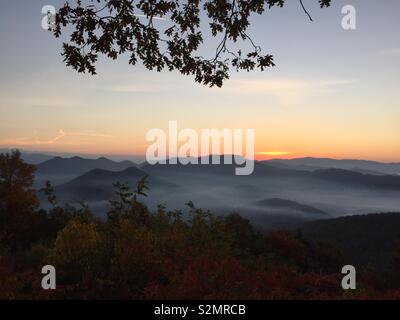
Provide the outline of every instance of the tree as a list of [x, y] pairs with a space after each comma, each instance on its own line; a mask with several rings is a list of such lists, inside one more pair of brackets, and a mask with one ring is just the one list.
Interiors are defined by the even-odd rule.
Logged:
[[21, 157], [21, 153], [17, 150], [14, 150], [10, 153], [0, 154], [0, 186], [3, 188], [16, 189], [27, 190], [33, 185], [35, 167], [31, 165], [25, 163]]
[[25, 232], [34, 226], [33, 212], [38, 208], [39, 202], [34, 190], [32, 189], [35, 167], [24, 162], [21, 157], [21, 153], [16, 149], [10, 153], [0, 154], [0, 243], [8, 247], [13, 248], [27, 243], [32, 234]]
[[0, 206], [2, 210], [13, 211], [19, 211], [23, 210], [30, 211], [38, 207], [38, 200], [32, 186], [34, 178], [35, 167], [24, 162], [21, 157], [21, 153], [17, 150], [15, 150], [10, 153], [0, 154]]
[[78, 218], [73, 218], [68, 223], [58, 234], [56, 241], [55, 239], [54, 248], [51, 257], [55, 266], [61, 271], [62, 278], [71, 279], [80, 279], [90, 273], [99, 266], [98, 253], [100, 247], [101, 237], [94, 222], [85, 222]]
[[[96, 74], [96, 63], [100, 53], [114, 60], [126, 52], [130, 55], [129, 64], [134, 65], [140, 61], [149, 70], [177, 70], [183, 75], [193, 75], [196, 81], [205, 85], [222, 87], [224, 80], [229, 78], [230, 67], [239, 70], [263, 69], [274, 66], [273, 56], [269, 54], [264, 55], [247, 32], [252, 14], [264, 14], [266, 9], [276, 6], [283, 7], [287, 0], [225, 0], [211, 1], [189, 0], [185, 1], [169, 0], [77, 0], [75, 7], [66, 2], [58, 12], [53, 32], [56, 37], [60, 37], [64, 28], [72, 29], [68, 43], [63, 43], [63, 52], [64, 62], [79, 72]], [[212, 58], [206, 58], [200, 55], [199, 51], [207, 33], [222, 38]], [[247, 52], [232, 49], [229, 45], [240, 40], [247, 41], [252, 49]], [[321, 8], [330, 6], [331, 0], [317, 0]], [[200, 31], [200, 25], [208, 23], [209, 29]], [[301, 0], [298, 0], [308, 17], [312, 20]], [[156, 23], [156, 19], [166, 19], [166, 23]]]
[[143, 204], [137, 201], [138, 196], [142, 196], [147, 197], [146, 190], [150, 190], [147, 184], [147, 175], [138, 180], [136, 184], [136, 188], [132, 191], [131, 190], [128, 183], [123, 183], [119, 182], [113, 183], [115, 190], [114, 198], [110, 200], [110, 209], [107, 214], [109, 221], [113, 222], [118, 221], [121, 217], [125, 217], [130, 216], [130, 218], [134, 219], [138, 222], [143, 223], [148, 219], [147, 208]]

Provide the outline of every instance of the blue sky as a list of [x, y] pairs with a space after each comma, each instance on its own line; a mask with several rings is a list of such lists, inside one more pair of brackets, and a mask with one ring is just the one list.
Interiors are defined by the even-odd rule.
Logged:
[[[263, 72], [232, 72], [231, 77], [222, 89], [211, 89], [195, 83], [192, 78], [166, 72], [161, 73], [145, 71], [141, 66], [131, 67], [125, 58], [115, 61], [100, 59], [97, 76], [78, 74], [64, 65], [60, 55], [62, 42], [41, 28], [41, 8], [45, 5], [60, 6], [64, 1], [9, 0], [1, 2], [0, 24], [0, 147], [19, 147], [25, 149], [107, 154], [142, 154], [146, 146], [145, 133], [152, 128], [166, 128], [169, 120], [177, 120], [181, 128], [254, 128], [256, 132], [256, 148], [258, 152], [279, 151], [286, 152], [292, 157], [309, 155], [342, 158], [365, 158], [386, 161], [400, 161], [400, 107], [399, 103], [400, 45], [400, 2], [396, 0], [334, 0], [331, 8], [320, 10], [316, 0], [303, 1], [314, 18], [313, 24], [307, 19], [297, 1], [292, 1], [284, 8], [274, 8], [263, 15], [254, 17], [250, 33], [265, 53], [274, 54], [277, 67]], [[348, 4], [355, 6], [357, 14], [357, 30], [345, 31], [341, 26], [341, 8]], [[207, 40], [202, 52], [211, 56], [215, 48], [215, 40]]]

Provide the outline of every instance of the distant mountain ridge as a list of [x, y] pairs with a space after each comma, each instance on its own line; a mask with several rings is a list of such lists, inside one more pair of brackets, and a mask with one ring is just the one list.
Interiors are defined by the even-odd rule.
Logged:
[[[361, 173], [346, 169], [328, 168], [313, 170], [300, 170], [298, 166], [279, 164], [268, 161], [254, 161], [254, 174], [247, 176], [235, 176], [236, 163], [224, 164], [222, 160], [220, 165], [183, 164], [169, 165], [160, 164], [152, 165], [145, 163], [137, 165], [130, 161], [114, 161], [103, 157], [96, 159], [87, 159], [80, 157], [65, 158], [55, 157], [38, 165], [34, 188], [41, 189], [46, 181], [50, 180], [55, 187], [56, 195], [61, 202], [87, 201], [99, 206], [107, 202], [113, 195], [113, 182], [130, 182], [131, 187], [145, 175], [149, 175], [149, 185], [151, 189], [148, 201], [153, 204], [166, 203], [173, 208], [177, 208], [192, 199], [199, 207], [216, 208], [227, 211], [240, 208], [252, 215], [273, 214], [277, 217], [291, 215], [297, 218], [317, 219], [319, 215], [335, 216], [341, 214], [373, 212], [377, 209], [386, 212], [397, 209], [400, 205], [400, 176], [380, 174]], [[280, 203], [254, 204], [260, 199], [275, 199], [281, 199]], [[287, 199], [296, 199], [289, 203]]]
[[76, 156], [71, 158], [67, 158], [55, 157], [51, 159], [41, 163], [37, 165], [37, 173], [40, 174], [70, 174], [79, 175], [94, 169], [100, 169], [112, 171], [118, 171], [126, 169], [136, 165], [132, 162], [127, 160], [118, 162], [102, 157], [95, 159], [88, 159]]
[[395, 175], [400, 175], [400, 163], [388, 163], [366, 160], [358, 160], [346, 159], [340, 160], [328, 158], [323, 158], [303, 157], [305, 158], [285, 159], [274, 159], [262, 161], [262, 163], [273, 165], [279, 167], [310, 171], [332, 168], [339, 169], [349, 170], [361, 173]]
[[[376, 175], [365, 173], [361, 173], [350, 170], [334, 168], [327, 168], [310, 171], [306, 170], [300, 170], [296, 167], [288, 166], [276, 166], [272, 161], [254, 161], [254, 173], [246, 178], [250, 179], [254, 177], [260, 178], [267, 177], [271, 178], [300, 179], [305, 179], [304, 181], [322, 180], [328, 182], [347, 186], [373, 188], [377, 188], [391, 190], [400, 190], [400, 176], [386, 175]], [[127, 160], [118, 162], [102, 157], [95, 159], [87, 159], [76, 156], [71, 158], [67, 158], [55, 157], [37, 165], [37, 174], [39, 179], [55, 179], [59, 176], [65, 176], [57, 180], [58, 184], [66, 182], [95, 169], [100, 169], [113, 172], [119, 172], [132, 167], [138, 167], [132, 162]], [[230, 164], [223, 164], [223, 156], [221, 156], [220, 164], [191, 164], [183, 165], [178, 162], [178, 164], [157, 164], [153, 165], [146, 163], [141, 164], [138, 169], [155, 177], [159, 176], [180, 175], [190, 174], [191, 175], [212, 175], [233, 176], [238, 165], [234, 163]], [[297, 159], [302, 162], [307, 161], [308, 158]]]
[[361, 186], [384, 189], [395, 190], [400, 190], [400, 176], [386, 175], [373, 175], [356, 172], [350, 170], [338, 169], [321, 169], [321, 170], [312, 171], [311, 175], [317, 178], [349, 186]]
[[[259, 161], [255, 161], [254, 166], [254, 173], [247, 178], [256, 177], [285, 178], [314, 180], [322, 180], [333, 183], [356, 187], [377, 188], [392, 190], [400, 190], [400, 176], [388, 175], [375, 175], [364, 173], [355, 172], [350, 170], [330, 168], [312, 171], [300, 170], [289, 167], [283, 168], [272, 165], [268, 162]], [[231, 164], [209, 165], [193, 164], [183, 165], [179, 164], [169, 165], [158, 164], [154, 165], [144, 164], [140, 167], [145, 171], [155, 175], [159, 174], [164, 175], [173, 173], [178, 174], [198, 174], [221, 175], [234, 175], [234, 170], [237, 165]]]
[[[36, 165], [42, 162], [52, 159], [55, 156], [47, 154], [36, 152], [29, 152], [21, 150], [20, 149], [22, 159], [27, 163]], [[15, 150], [15, 148], [11, 149], [7, 148], [0, 148], [0, 153], [8, 153], [13, 150]]]
[[94, 169], [64, 184], [57, 186], [55, 189], [55, 194], [65, 201], [105, 201], [111, 199], [114, 193], [113, 184], [117, 182], [128, 183], [131, 188], [135, 187], [136, 182], [147, 176], [150, 184], [151, 189], [161, 187], [170, 188], [175, 187], [175, 185], [164, 180], [149, 176], [145, 171], [133, 166], [121, 171], [110, 171], [102, 169]]

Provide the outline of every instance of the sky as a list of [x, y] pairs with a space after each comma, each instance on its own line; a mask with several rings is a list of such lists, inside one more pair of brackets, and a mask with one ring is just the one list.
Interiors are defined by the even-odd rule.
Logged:
[[[292, 158], [305, 156], [362, 159], [395, 162], [400, 162], [400, 93], [399, 86], [400, 64], [400, 0], [334, 0], [330, 8], [320, 10], [316, 0], [303, 0], [315, 21], [310, 22], [297, 1], [291, 1], [283, 8], [274, 8], [263, 15], [254, 17], [249, 32], [265, 53], [273, 54], [277, 67], [261, 72], [231, 72], [231, 77], [222, 88], [209, 88], [194, 82], [193, 78], [167, 71], [160, 73], [128, 65], [126, 57], [113, 61], [101, 58], [97, 66], [98, 76], [79, 74], [64, 65], [61, 55], [62, 41], [41, 28], [42, 15], [41, 10], [44, 5], [62, 6], [63, 0], [2, 0], [0, 4], [0, 147], [17, 148], [27, 150], [109, 155], [143, 155], [148, 145], [145, 139], [147, 131], [154, 128], [167, 129], [169, 120], [177, 120], [179, 129], [192, 128], [199, 131], [203, 128], [250, 128], [255, 130], [255, 150], [258, 158]], [[356, 8], [357, 30], [343, 30], [341, 23], [343, 16], [340, 9], [349, 4]], [[211, 56], [215, 50], [215, 41], [209, 40], [202, 50]], [[156, 21], [165, 25], [169, 21]]]

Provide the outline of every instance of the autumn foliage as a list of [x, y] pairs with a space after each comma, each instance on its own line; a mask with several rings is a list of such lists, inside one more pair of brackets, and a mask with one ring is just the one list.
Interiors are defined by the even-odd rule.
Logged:
[[[32, 188], [34, 168], [22, 161], [18, 151], [0, 156], [0, 220], [0, 298], [5, 299], [188, 299], [318, 299], [399, 298], [399, 292], [393, 284], [389, 286], [370, 280], [367, 274], [361, 276], [358, 289], [349, 293], [341, 289], [341, 268], [343, 264], [340, 252], [329, 246], [306, 243], [300, 234], [287, 231], [275, 231], [264, 234], [257, 231], [248, 221], [236, 213], [220, 217], [195, 207], [190, 201], [187, 205], [187, 211], [170, 211], [161, 206], [153, 213], [138, 200], [146, 195], [147, 186], [144, 178], [138, 184], [136, 190], [129, 190], [125, 184], [116, 184], [115, 197], [111, 200], [108, 218], [104, 220], [97, 219], [85, 204], [80, 208], [59, 205], [49, 182], [42, 191], [50, 202], [49, 210], [39, 209], [37, 194]], [[41, 267], [47, 264], [55, 265], [57, 272], [57, 290], [41, 290]], [[391, 277], [396, 272], [388, 272], [386, 276]], [[393, 261], [398, 264], [398, 254]]]

